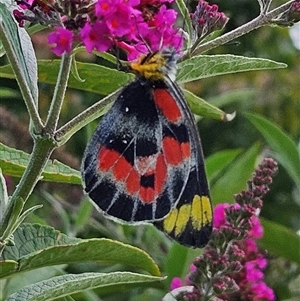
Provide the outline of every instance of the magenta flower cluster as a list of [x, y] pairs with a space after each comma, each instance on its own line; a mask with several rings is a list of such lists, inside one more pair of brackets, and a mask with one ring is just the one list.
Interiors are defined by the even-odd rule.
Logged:
[[273, 290], [264, 282], [264, 271], [267, 266], [267, 259], [257, 246], [256, 240], [263, 236], [263, 229], [259, 219], [258, 214], [262, 207], [262, 198], [268, 191], [274, 175], [277, 170], [277, 163], [272, 159], [268, 158], [257, 168], [253, 176], [252, 180], [248, 181], [248, 189], [243, 191], [235, 196], [236, 203], [232, 204], [221, 204], [216, 206], [214, 211], [213, 232], [211, 240], [205, 248], [203, 254], [195, 259], [190, 269], [191, 271], [186, 279], [183, 281], [179, 278], [174, 278], [171, 284], [171, 290], [175, 289], [183, 285], [194, 285], [193, 291], [184, 293], [175, 297], [179, 300], [194, 301], [210, 300], [213, 296], [218, 301], [240, 300], [249, 301], [272, 301], [276, 299]]
[[[264, 255], [260, 251], [255, 240], [263, 237], [263, 228], [258, 217], [256, 215], [252, 215], [249, 219], [250, 228], [248, 231], [248, 238], [234, 242], [236, 248], [235, 252], [239, 252], [241, 256], [239, 261], [242, 267], [240, 271], [231, 273], [228, 274], [235, 282], [237, 291], [229, 293], [224, 293], [218, 296], [222, 300], [231, 300], [231, 298], [235, 298], [243, 300], [262, 301], [270, 300], [271, 301], [275, 299], [274, 293], [272, 289], [268, 287], [264, 281], [264, 270], [267, 266], [267, 260]], [[226, 211], [230, 211], [230, 206], [240, 211], [241, 209], [240, 205], [236, 204], [232, 205], [226, 204], [221, 204], [216, 206], [214, 213], [214, 226], [216, 229], [220, 229], [228, 223]]]
[[75, 43], [77, 45], [83, 44], [89, 53], [95, 50], [102, 52], [110, 50], [114, 47], [118, 47], [126, 51], [129, 60], [136, 58], [139, 54], [151, 51], [156, 51], [166, 46], [171, 46], [179, 51], [183, 43], [182, 37], [174, 26], [177, 14], [173, 9], [167, 7], [167, 3], [173, 2], [175, 0], [104, 0], [92, 1], [84, 0], [72, 1], [68, 0], [64, 1], [48, 1], [34, 0], [25, 1], [17, 0], [20, 9], [14, 11], [14, 16], [22, 27], [25, 21], [29, 21], [33, 23], [38, 23], [54, 27], [54, 31], [49, 34], [48, 39], [49, 43], [55, 45], [52, 49], [56, 55], [61, 55], [65, 52], [70, 52], [73, 48]]

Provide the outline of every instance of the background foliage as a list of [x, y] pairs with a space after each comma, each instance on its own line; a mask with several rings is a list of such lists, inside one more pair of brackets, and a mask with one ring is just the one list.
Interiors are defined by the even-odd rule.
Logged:
[[[208, 54], [222, 54], [226, 53], [271, 59], [288, 64], [288, 68], [266, 71], [254, 71], [213, 77], [186, 84], [186, 88], [229, 113], [236, 111], [237, 115], [233, 121], [225, 123], [211, 119], [200, 119], [199, 125], [211, 188], [214, 203], [233, 202], [232, 194], [242, 189], [262, 156], [274, 156], [280, 163], [279, 171], [267, 197], [261, 214], [266, 235], [261, 241], [261, 245], [267, 250], [270, 261], [267, 277], [267, 284], [276, 290], [277, 300], [296, 300], [299, 296], [300, 265], [299, 254], [299, 237], [295, 234], [300, 228], [300, 175], [299, 153], [300, 131], [300, 94], [299, 90], [300, 72], [300, 50], [295, 47], [290, 38], [288, 28], [277, 28], [264, 27], [238, 39], [237, 44], [226, 45], [213, 50]], [[101, 214], [97, 213], [84, 195], [76, 177], [71, 180], [64, 166], [56, 167], [54, 162], [44, 177], [50, 181], [40, 182], [27, 203], [26, 208], [43, 203], [43, 207], [27, 217], [26, 222], [51, 226], [71, 237], [89, 238], [102, 237], [114, 239], [141, 248], [151, 255], [164, 275], [169, 276], [165, 282], [157, 282], [154, 276], [146, 285], [139, 286], [135, 284], [129, 290], [120, 284], [120, 279], [115, 280], [121, 285], [115, 287], [113, 296], [110, 288], [103, 285], [95, 285], [95, 290], [81, 293], [73, 297], [77, 300], [155, 300], [161, 298], [167, 290], [172, 277], [185, 275], [192, 258], [199, 254], [199, 250], [190, 250], [170, 241], [162, 234], [151, 226], [134, 227], [117, 224], [104, 218]], [[30, 153], [33, 145], [28, 131], [28, 115], [16, 83], [13, 79], [1, 78], [0, 117], [1, 142], [10, 147]], [[124, 266], [100, 263], [91, 263], [81, 258], [81, 263], [73, 261], [69, 264], [43, 267], [36, 265], [40, 269], [23, 273], [2, 281], [1, 285], [6, 287], [2, 293], [4, 298], [27, 284], [35, 283], [56, 275], [65, 276], [69, 273], [126, 271]], [[93, 122], [73, 136], [66, 145], [56, 150], [52, 157], [77, 170], [86, 144], [97, 124]], [[258, 14], [258, 4], [254, 1], [215, 1], [231, 18], [225, 30], [229, 30], [246, 22]], [[68, 90], [60, 120], [65, 122], [99, 99], [104, 92], [93, 93], [75, 89], [76, 84]], [[42, 117], [46, 116], [53, 91], [50, 78], [39, 84], [39, 107]], [[54, 58], [46, 45], [44, 32], [40, 32], [32, 36], [36, 51], [39, 59], [50, 60]], [[101, 71], [92, 70], [99, 73], [99, 86], [111, 91], [123, 85], [129, 79], [127, 75], [117, 79], [115, 74], [111, 76], [109, 83], [101, 82]], [[79, 60], [115, 67], [101, 58], [79, 53]], [[6, 180], [10, 193], [14, 190], [19, 178], [7, 175]], [[66, 174], [68, 184], [58, 183], [54, 173], [57, 169]], [[43, 79], [43, 67], [49, 72], [49, 61], [40, 62], [40, 72], [39, 77]], [[0, 148], [1, 154], [9, 155], [9, 149]], [[1, 66], [7, 64], [6, 59], [1, 57]], [[54, 235], [51, 229], [45, 236]], [[129, 275], [122, 274], [129, 283]], [[60, 252], [57, 245], [52, 251]], [[78, 68], [79, 74], [85, 78], [88, 74], [81, 74]], [[48, 179], [54, 174], [54, 182]], [[55, 62], [51, 62], [51, 68], [55, 66]]]

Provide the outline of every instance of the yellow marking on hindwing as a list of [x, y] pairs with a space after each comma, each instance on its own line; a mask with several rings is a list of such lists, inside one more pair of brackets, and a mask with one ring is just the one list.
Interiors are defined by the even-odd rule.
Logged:
[[163, 224], [164, 231], [168, 232], [166, 233], [171, 233], [175, 226], [177, 218], [178, 212], [178, 211], [176, 208], [172, 210], [168, 216], [164, 219]]
[[212, 219], [212, 210], [209, 198], [207, 196], [203, 196], [195, 195], [192, 202], [192, 206], [191, 215], [192, 225], [195, 230], [199, 230], [205, 225], [211, 223]]
[[163, 224], [164, 231], [168, 233], [174, 232], [174, 237], [181, 235], [185, 230], [189, 221], [191, 221], [193, 230], [200, 231], [202, 227], [212, 222], [212, 210], [210, 200], [207, 196], [203, 196], [195, 195], [191, 203], [192, 204], [188, 204], [182, 205], [178, 210], [177, 208], [173, 209], [169, 215], [164, 219]]
[[201, 198], [199, 195], [195, 195], [192, 202], [192, 206], [191, 215], [192, 225], [195, 230], [200, 230], [203, 224], [203, 214], [202, 207]]
[[175, 236], [181, 235], [182, 233], [185, 229], [189, 220], [190, 216], [191, 206], [190, 204], [188, 204], [181, 206], [179, 209], [178, 217], [177, 217], [175, 229]]
[[213, 216], [212, 213], [212, 209], [210, 200], [207, 196], [203, 196], [201, 197], [202, 201], [202, 209], [204, 213], [203, 214], [204, 220], [204, 224], [211, 223], [212, 221]]

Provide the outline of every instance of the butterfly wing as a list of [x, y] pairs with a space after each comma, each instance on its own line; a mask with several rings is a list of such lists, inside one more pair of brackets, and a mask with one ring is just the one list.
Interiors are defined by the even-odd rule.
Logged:
[[188, 106], [180, 89], [177, 84], [166, 78], [166, 85], [170, 94], [177, 102], [184, 114], [186, 129], [187, 127], [191, 149], [191, 166], [189, 172], [187, 183], [184, 188], [183, 192], [177, 205], [165, 219], [154, 223], [156, 227], [164, 232], [170, 237], [182, 244], [191, 247], [202, 247], [208, 243], [212, 230], [212, 208], [209, 194], [209, 190], [205, 172], [201, 142], [195, 122], [194, 118]]
[[115, 218], [125, 222], [134, 223], [146, 221], [151, 222], [163, 219], [176, 205], [180, 199], [188, 180], [191, 167], [191, 155], [190, 135], [186, 125], [185, 113], [182, 106], [178, 104], [176, 100], [168, 91], [163, 81], [154, 81], [139, 78], [125, 87], [109, 111], [103, 118], [86, 149], [82, 164], [82, 175], [86, 191], [99, 209], [111, 218]]

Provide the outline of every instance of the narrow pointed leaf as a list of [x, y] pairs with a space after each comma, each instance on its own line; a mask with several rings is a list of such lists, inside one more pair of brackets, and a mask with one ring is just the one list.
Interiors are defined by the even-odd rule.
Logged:
[[226, 113], [220, 109], [212, 105], [201, 98], [197, 96], [191, 92], [187, 90], [184, 90], [184, 93], [185, 97], [188, 102], [191, 109], [194, 114], [199, 115], [203, 117], [216, 119], [218, 120], [225, 121], [227, 120]]
[[160, 276], [159, 269], [151, 257], [144, 251], [132, 246], [108, 239], [80, 239], [70, 238], [50, 227], [38, 225], [23, 224], [15, 231], [15, 246], [8, 246], [3, 253], [4, 260], [13, 260], [18, 261], [18, 272], [26, 271], [42, 267], [55, 265], [75, 263], [92, 262], [111, 264], [122, 264], [126, 266], [132, 266], [146, 271], [155, 276]]
[[25, 29], [18, 26], [15, 21], [14, 21], [10, 12], [3, 3], [0, 3], [0, 21], [2, 29], [2, 39], [4, 47], [7, 53], [9, 52], [10, 63], [14, 66], [14, 70], [19, 73], [18, 76], [19, 84], [27, 86], [31, 93], [32, 98], [35, 104], [37, 104], [38, 98], [37, 75], [37, 65], [36, 58], [31, 39]]
[[208, 178], [210, 182], [211, 183], [217, 179], [223, 172], [224, 174], [224, 169], [234, 161], [242, 151], [241, 149], [234, 149], [230, 150], [227, 150], [221, 151], [210, 156], [205, 160], [205, 165]]
[[7, 191], [6, 182], [4, 176], [3, 176], [1, 168], [0, 169], [0, 222], [2, 221], [3, 217], [3, 215], [7, 207], [9, 200]]
[[223, 107], [230, 104], [235, 103], [242, 103], [253, 102], [257, 96], [258, 95], [258, 91], [254, 89], [238, 89], [240, 90], [236, 90], [228, 91], [212, 98], [208, 100], [211, 105], [219, 107]]
[[[103, 95], [107, 95], [124, 86], [133, 78], [133, 75], [99, 65], [90, 63], [76, 62], [76, 79], [73, 75], [69, 77], [68, 87], [100, 94]], [[60, 64], [60, 60], [40, 60], [38, 63], [38, 81], [41, 83], [56, 84], [57, 76]], [[9, 78], [14, 78], [14, 75], [9, 65], [0, 67], [0, 77]]]
[[249, 58], [241, 56], [231, 55], [199, 55], [186, 60], [178, 64], [178, 68], [177, 81], [180, 83], [184, 83], [204, 78], [225, 74], [249, 71], [256, 70], [275, 69], [280, 68], [286, 68], [287, 64], [280, 63], [266, 59], [256, 58]]
[[127, 272], [117, 272], [113, 273], [94, 273], [72, 274], [64, 275], [51, 278], [23, 288], [6, 299], [6, 301], [49, 301], [53, 300], [87, 290], [96, 288], [100, 288], [97, 292], [101, 294], [101, 287], [102, 288], [113, 287], [116, 291], [118, 287], [133, 284], [137, 285], [142, 284], [161, 281], [163, 278]]
[[212, 200], [215, 204], [227, 202], [232, 203], [234, 200], [233, 195], [237, 193], [246, 188], [247, 182], [251, 177], [254, 171], [257, 158], [259, 153], [260, 147], [258, 144], [254, 144], [253, 146], [244, 153], [239, 156], [236, 160], [229, 165], [222, 175], [215, 183], [211, 189]]
[[300, 237], [294, 232], [286, 227], [282, 225], [266, 219], [260, 218], [264, 229], [264, 236], [258, 241], [261, 246], [266, 249], [271, 253], [277, 256], [280, 256], [290, 261], [296, 262], [300, 266]]
[[17, 272], [18, 268], [18, 262], [13, 260], [0, 260], [0, 279], [6, 276], [7, 275], [13, 274], [13, 273]]
[[[4, 145], [0, 143], [0, 166], [4, 174], [16, 177], [21, 177], [25, 170], [28, 164], [30, 155], [22, 151], [11, 148]], [[75, 184], [81, 184], [81, 177], [79, 171], [75, 170], [60, 162], [56, 160], [48, 161], [44, 170], [42, 174], [42, 181], [50, 181], [66, 183]]]
[[246, 116], [251, 122], [260, 132], [264, 137], [271, 148], [274, 152], [274, 157], [285, 167], [287, 171], [294, 180], [296, 184], [300, 185], [300, 154], [295, 142], [275, 124], [262, 116], [255, 114], [246, 113]]

